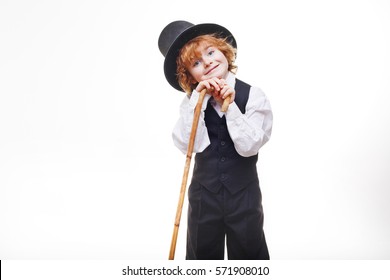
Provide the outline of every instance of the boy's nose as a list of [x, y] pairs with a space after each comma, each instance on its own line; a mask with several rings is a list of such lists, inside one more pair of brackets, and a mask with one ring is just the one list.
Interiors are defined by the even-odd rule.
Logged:
[[206, 66], [208, 66], [212, 64], [212, 62], [213, 64], [212, 59], [208, 58], [204, 58], [204, 62]]

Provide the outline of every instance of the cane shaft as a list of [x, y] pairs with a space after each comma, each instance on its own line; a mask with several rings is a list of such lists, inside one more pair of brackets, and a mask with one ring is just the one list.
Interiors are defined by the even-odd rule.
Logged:
[[201, 110], [203, 101], [206, 93], [206, 88], [200, 92], [197, 104], [195, 108], [193, 121], [190, 136], [187, 152], [186, 159], [181, 186], [178, 206], [177, 208], [175, 221], [170, 250], [169, 256], [169, 260], [173, 260], [174, 258], [177, 240], [178, 233], [184, 200], [186, 189], [188, 177], [191, 161], [194, 144]]

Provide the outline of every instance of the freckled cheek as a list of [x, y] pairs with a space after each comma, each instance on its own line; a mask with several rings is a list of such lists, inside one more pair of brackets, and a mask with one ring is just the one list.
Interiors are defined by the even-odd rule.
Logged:
[[193, 70], [189, 69], [188, 70], [189, 72], [193, 78], [197, 81], [198, 81], [200, 75], [199, 71], [192, 69]]
[[195, 74], [193, 75], [195, 79], [199, 82], [201, 81], [203, 76], [203, 72], [199, 71], [195, 72], [197, 73], [193, 73]]

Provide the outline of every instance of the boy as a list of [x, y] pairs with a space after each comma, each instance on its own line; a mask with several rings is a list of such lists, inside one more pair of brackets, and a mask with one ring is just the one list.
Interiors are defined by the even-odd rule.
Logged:
[[[268, 100], [261, 90], [236, 79], [233, 71], [237, 68], [234, 64], [236, 45], [233, 35], [224, 27], [214, 24], [204, 24], [194, 25], [185, 21], [175, 21], [166, 26], [159, 36], [159, 49], [165, 57], [164, 70], [167, 80], [175, 89], [188, 92], [180, 107], [180, 117], [173, 131], [173, 138], [175, 145], [186, 154], [192, 122], [194, 110], [200, 91], [206, 88], [208, 92], [204, 100], [194, 147], [196, 154], [192, 180], [188, 192], [189, 202], [186, 259], [224, 259], [225, 237], [229, 259], [270, 259], [263, 229], [263, 214], [259, 184], [256, 166], [259, 148], [270, 139], [272, 127], [272, 111]], [[231, 103], [226, 113], [221, 112], [221, 104], [230, 95]]]

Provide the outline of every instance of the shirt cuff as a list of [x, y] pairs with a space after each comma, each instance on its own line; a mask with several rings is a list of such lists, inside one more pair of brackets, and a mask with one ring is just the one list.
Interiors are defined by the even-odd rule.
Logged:
[[[197, 104], [200, 94], [200, 93], [195, 90], [193, 90], [193, 91], [190, 98], [189, 103], [189, 107], [193, 110], [194, 110]], [[202, 111], [205, 111], [207, 107], [208, 100], [210, 99], [211, 95], [207, 94], [206, 94], [203, 101], [202, 107]]]

